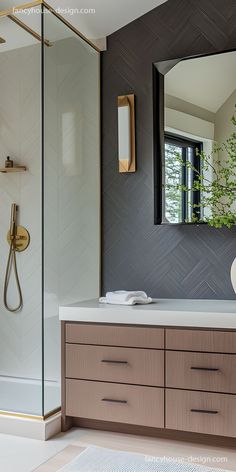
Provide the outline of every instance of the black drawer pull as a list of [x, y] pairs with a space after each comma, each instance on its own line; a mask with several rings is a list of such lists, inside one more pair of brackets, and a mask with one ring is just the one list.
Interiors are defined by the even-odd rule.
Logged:
[[109, 402], [116, 403], [127, 404], [127, 401], [125, 400], [119, 400], [107, 398], [104, 398], [100, 401]]
[[218, 368], [214, 368], [200, 367], [191, 367], [191, 370], [203, 371], [216, 372], [220, 370]]
[[117, 364], [121, 364], [126, 365], [128, 364], [128, 361], [111, 360], [110, 360], [104, 359], [100, 361], [103, 363]]
[[189, 411], [196, 413], [211, 414], [218, 414], [218, 411], [216, 410], [206, 410], [196, 409], [192, 409]]

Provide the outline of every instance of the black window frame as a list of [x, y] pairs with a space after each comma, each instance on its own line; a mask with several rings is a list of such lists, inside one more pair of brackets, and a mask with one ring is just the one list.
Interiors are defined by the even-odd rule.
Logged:
[[[192, 180], [191, 184], [193, 187], [193, 182], [197, 179], [198, 173], [202, 172], [201, 166], [201, 162], [197, 154], [203, 151], [203, 142], [199, 141], [180, 135], [168, 132], [164, 132], [164, 146], [166, 142], [177, 147], [181, 147], [184, 151], [182, 154], [182, 158], [185, 165], [182, 168], [182, 185], [187, 186], [188, 168], [186, 165], [187, 159], [187, 149], [192, 148], [193, 150], [193, 167], [197, 170], [192, 172]], [[182, 191], [182, 221], [178, 224], [184, 223], [188, 220], [188, 216], [187, 193], [184, 191]], [[192, 194], [192, 204], [199, 204], [201, 199], [201, 195], [200, 190], [195, 190]], [[201, 221], [201, 214], [197, 208], [192, 210], [191, 218], [195, 212], [196, 221]], [[163, 213], [163, 219], [165, 219], [165, 206], [164, 204]], [[163, 195], [165, 192], [165, 187], [163, 184], [162, 189]], [[162, 197], [162, 201], [165, 202], [164, 194]], [[165, 167], [165, 155], [164, 157], [164, 169]], [[170, 223], [171, 224], [177, 224], [175, 223]]]

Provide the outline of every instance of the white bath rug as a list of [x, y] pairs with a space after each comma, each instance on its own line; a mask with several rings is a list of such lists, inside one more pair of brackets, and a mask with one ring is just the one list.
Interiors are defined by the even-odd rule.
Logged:
[[80, 454], [68, 464], [59, 470], [58, 472], [227, 472], [226, 470], [220, 469], [215, 469], [198, 465], [165, 460], [151, 456], [127, 452], [116, 451], [98, 447], [90, 447]]

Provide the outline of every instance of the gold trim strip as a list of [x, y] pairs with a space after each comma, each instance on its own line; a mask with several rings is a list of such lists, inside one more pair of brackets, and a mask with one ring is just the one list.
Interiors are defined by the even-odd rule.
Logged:
[[101, 51], [94, 43], [87, 38], [76, 28], [62, 16], [58, 13], [48, 4], [43, 0], [41, 1], [42, 5], [46, 8], [55, 16], [62, 22], [78, 36], [88, 44], [95, 50], [100, 53]]
[[49, 418], [54, 416], [60, 412], [61, 412], [61, 407], [59, 407], [55, 409], [50, 411], [50, 412], [43, 416], [44, 421], [45, 420]]
[[18, 12], [22, 10], [29, 9], [43, 4], [42, 0], [36, 0], [29, 3], [22, 4], [16, 7], [12, 7], [9, 9], [0, 11], [0, 17], [6, 17], [10, 15]]
[[39, 420], [43, 420], [43, 416], [31, 415], [26, 414], [22, 413], [9, 412], [7, 411], [2, 410], [1, 412], [0, 410], [0, 415], [3, 416], [8, 416], [17, 418], [30, 419]]
[[[88, 44], [95, 50], [99, 53], [102, 51], [91, 41], [69, 22], [47, 3], [43, 0], [36, 0], [29, 3], [22, 4], [16, 7], [13, 7], [7, 10], [0, 11], [0, 18], [3, 17], [11, 17], [15, 13], [41, 5], [43, 5], [48, 10], [62, 22], [71, 30], [78, 36]], [[53, 45], [47, 40], [45, 40], [45, 44], [48, 45], [46, 46]], [[24, 29], [30, 33], [30, 28], [28, 28], [26, 24]], [[17, 21], [19, 21], [20, 22], [21, 21], [17, 19]], [[38, 34], [34, 32], [36, 35]], [[49, 44], [46, 43], [47, 41]], [[40, 40], [41, 42], [41, 37]]]
[[[29, 27], [23, 22], [13, 15], [11, 14], [7, 16], [8, 18], [19, 26], [24, 30], [27, 32], [36, 39], [41, 42], [42, 40], [41, 36], [39, 34]], [[48, 47], [50, 47], [54, 44], [49, 41], [45, 39], [44, 42], [44, 44]]]
[[0, 410], [0, 416], [8, 416], [17, 418], [28, 419], [43, 421], [55, 415], [61, 411], [61, 407], [60, 407], [56, 409], [55, 409], [43, 416], [35, 415], [31, 415], [22, 413], [10, 412], [2, 410]]

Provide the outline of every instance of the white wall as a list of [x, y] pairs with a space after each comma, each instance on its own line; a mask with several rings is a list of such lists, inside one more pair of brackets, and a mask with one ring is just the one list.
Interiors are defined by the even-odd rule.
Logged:
[[56, 42], [53, 47], [46, 50], [45, 75], [45, 193], [46, 206], [45, 211], [45, 226], [47, 241], [45, 245], [46, 257], [46, 290], [48, 294], [56, 294], [60, 304], [71, 303], [81, 300], [89, 299], [99, 295], [100, 244], [100, 181], [99, 100], [99, 55], [80, 42], [76, 37]]
[[[60, 375], [60, 346], [56, 342], [59, 327], [58, 316], [59, 305], [99, 297], [100, 266], [100, 164], [99, 129], [99, 55], [75, 37], [54, 42], [53, 48], [45, 48], [45, 370], [46, 378], [58, 379]], [[46, 27], [47, 35], [51, 25], [49, 15], [46, 19]]]
[[[45, 379], [59, 383], [60, 377], [60, 328], [58, 315], [59, 304], [70, 303], [99, 296], [100, 280], [100, 153], [99, 130], [100, 105], [99, 76], [99, 55], [76, 37], [54, 42], [53, 48], [45, 48], [45, 117], [44, 234], [44, 357]], [[42, 380], [42, 266], [42, 238], [41, 215], [42, 211], [41, 176], [41, 94], [40, 45], [35, 45], [0, 54], [0, 158], [2, 167], [8, 154], [18, 162], [27, 166], [28, 170], [25, 174], [0, 174], [0, 372], [0, 376], [19, 377]], [[9, 247], [6, 241], [6, 235], [9, 227], [10, 211], [12, 202], [18, 203], [20, 209], [19, 222], [29, 230], [31, 238], [30, 246], [25, 252], [17, 255], [18, 266], [24, 301], [23, 310], [15, 315], [7, 312], [3, 305], [3, 285]], [[45, 388], [45, 412], [60, 405], [60, 391], [58, 387], [54, 400]], [[10, 284], [9, 302], [15, 304], [15, 285]], [[18, 411], [16, 386], [16, 396], [12, 410]], [[42, 414], [39, 397], [37, 414]], [[1, 407], [1, 392], [0, 388], [0, 411]]]
[[220, 144], [226, 140], [232, 132], [236, 131], [236, 127], [232, 124], [231, 119], [233, 115], [235, 110], [236, 100], [236, 89], [232, 94], [221, 107], [220, 107], [215, 116], [215, 141]]
[[177, 132], [183, 132], [185, 136], [190, 135], [194, 136], [201, 139], [205, 139], [214, 140], [214, 123], [204, 120], [192, 115], [181, 112], [180, 111], [167, 108], [165, 108], [165, 129], [171, 128]]
[[[215, 140], [219, 146], [227, 140], [233, 132], [236, 132], [236, 128], [232, 123], [231, 119], [235, 111], [236, 99], [236, 89], [220, 108], [216, 113], [215, 122]], [[219, 158], [224, 165], [229, 156], [225, 151], [219, 151]], [[231, 208], [232, 211], [236, 211], [236, 201]]]
[[[41, 320], [41, 180], [40, 105], [40, 44], [0, 54], [0, 165], [4, 167], [4, 161], [7, 155], [12, 156], [17, 164], [27, 165], [28, 171], [23, 174], [0, 174], [0, 375], [20, 377], [42, 378], [42, 343]], [[19, 223], [27, 228], [30, 234], [31, 240], [29, 248], [24, 252], [17, 255], [18, 266], [24, 301], [24, 307], [20, 313], [14, 314], [7, 311], [3, 304], [3, 288], [5, 272], [9, 247], [6, 241], [6, 236], [9, 226], [11, 204], [15, 202], [20, 207]], [[15, 293], [15, 285], [10, 284], [9, 301], [13, 306], [16, 302]], [[0, 410], [1, 408], [1, 389], [0, 391]], [[16, 410], [17, 408], [17, 390], [16, 392]]]

